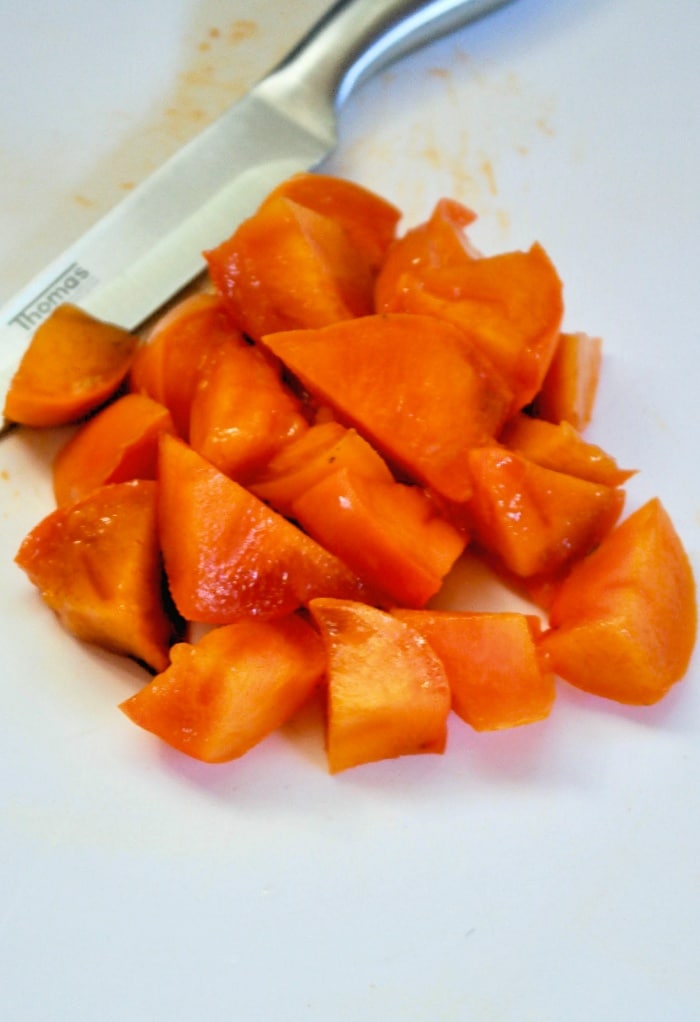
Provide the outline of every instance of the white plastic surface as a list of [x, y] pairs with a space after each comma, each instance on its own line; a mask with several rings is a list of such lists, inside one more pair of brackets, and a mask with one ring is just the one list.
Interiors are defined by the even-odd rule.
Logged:
[[[694, 1022], [700, 1015], [700, 675], [697, 657], [686, 680], [655, 708], [627, 709], [561, 687], [549, 721], [510, 733], [478, 735], [454, 718], [446, 754], [382, 763], [329, 777], [318, 719], [311, 711], [232, 765], [209, 768], [172, 753], [128, 722], [115, 706], [142, 683], [139, 668], [79, 644], [63, 631], [11, 560], [24, 534], [52, 507], [47, 467], [55, 440], [19, 432], [0, 444], [0, 982], [3, 1018], [16, 1022], [181, 1022], [192, 1019], [256, 1022]], [[406, 224], [425, 218], [437, 197], [450, 194], [478, 210], [473, 239], [487, 253], [543, 242], [565, 282], [566, 326], [604, 337], [604, 376], [590, 437], [640, 473], [628, 484], [628, 508], [660, 495], [700, 572], [700, 512], [697, 441], [700, 112], [697, 63], [700, 7], [695, 0], [518, 0], [494, 16], [408, 59], [361, 89], [343, 111], [340, 146], [327, 169], [373, 187], [406, 209]], [[163, 0], [107, 4], [0, 1], [0, 165], [0, 302], [150, 168], [264, 72], [324, 7], [318, 2]], [[494, 596], [477, 589], [459, 598], [476, 607]]]

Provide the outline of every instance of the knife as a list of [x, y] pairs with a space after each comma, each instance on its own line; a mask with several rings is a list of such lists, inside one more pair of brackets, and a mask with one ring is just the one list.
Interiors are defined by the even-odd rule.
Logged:
[[[205, 269], [202, 251], [215, 247], [252, 213], [273, 187], [294, 173], [315, 168], [335, 147], [338, 109], [353, 89], [372, 74], [418, 47], [501, 6], [509, 0], [340, 0], [319, 20], [283, 60], [242, 98], [158, 169], [38, 275], [0, 310], [0, 392], [4, 394], [34, 331], [58, 304], [69, 302], [100, 318], [134, 331]], [[0, 433], [11, 425], [2, 419]]]

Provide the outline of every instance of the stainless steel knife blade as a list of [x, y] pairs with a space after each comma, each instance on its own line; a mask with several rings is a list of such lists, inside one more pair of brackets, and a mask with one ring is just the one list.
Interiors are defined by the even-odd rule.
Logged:
[[[505, 0], [340, 0], [327, 12], [285, 58], [244, 97], [158, 169], [0, 309], [0, 389], [4, 395], [34, 330], [59, 303], [70, 302], [97, 316], [132, 330], [138, 327], [205, 269], [202, 253], [222, 241], [253, 211], [272, 188], [295, 172], [314, 169], [335, 147], [337, 111], [353, 88], [376, 71], [414, 49], [509, 2]], [[3, 418], [0, 429], [3, 433], [9, 424]]]

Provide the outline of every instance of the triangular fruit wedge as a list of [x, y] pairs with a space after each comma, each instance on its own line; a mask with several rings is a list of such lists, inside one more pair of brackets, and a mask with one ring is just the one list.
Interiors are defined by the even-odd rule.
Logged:
[[364, 600], [371, 598], [366, 586], [343, 563], [236, 482], [231, 480], [179, 439], [167, 435], [161, 443], [159, 465], [159, 527], [164, 560], [172, 597], [180, 613], [188, 620], [218, 624], [229, 623], [248, 615], [269, 618], [286, 615], [316, 596], [327, 595]]
[[162, 432], [175, 433], [174, 424], [168, 408], [144, 394], [127, 393], [109, 404], [80, 426], [60, 450], [54, 460], [52, 470], [54, 494], [58, 505], [73, 503], [100, 486], [135, 479], [155, 479], [159, 439]]
[[624, 703], [642, 705], [656, 703], [686, 672], [695, 642], [697, 623], [695, 583], [690, 562], [672, 522], [658, 498], [645, 503], [611, 532], [594, 552], [574, 566], [555, 597], [550, 611], [551, 630], [544, 633], [540, 644], [554, 671], [573, 685], [588, 692]]
[[16, 556], [16, 562], [39, 589], [45, 602], [55, 611], [64, 627], [79, 638], [115, 652], [134, 657], [160, 672], [167, 665], [169, 644], [174, 637], [175, 628], [164, 607], [162, 570], [156, 525], [156, 485], [155, 481], [139, 480], [100, 487], [75, 503], [58, 508], [39, 523], [24, 540]]
[[264, 342], [308, 388], [379, 449], [387, 459], [412, 477], [449, 499], [463, 502], [471, 491], [468, 458], [470, 448], [491, 438], [503, 426], [512, 395], [485, 357], [481, 356], [457, 327], [431, 317], [398, 313], [361, 317], [316, 330], [287, 331], [265, 336]]
[[137, 344], [137, 337], [118, 326], [101, 320], [70, 304], [63, 304], [56, 307], [46, 320], [37, 328], [12, 380], [5, 399], [4, 416], [10, 421], [35, 427], [51, 427], [75, 422], [104, 404], [117, 390], [129, 371]]

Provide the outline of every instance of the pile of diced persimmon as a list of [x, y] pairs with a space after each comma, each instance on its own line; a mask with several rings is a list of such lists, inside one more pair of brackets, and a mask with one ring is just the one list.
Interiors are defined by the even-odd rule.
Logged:
[[[585, 333], [563, 333], [562, 283], [543, 247], [483, 257], [466, 236], [474, 214], [454, 200], [441, 199], [426, 222], [399, 234], [400, 211], [381, 197], [344, 179], [303, 173], [285, 182], [207, 258], [206, 286], [169, 308], [143, 338], [63, 305], [38, 330], [8, 393], [5, 416], [38, 427], [80, 422], [52, 464], [56, 508], [26, 537], [15, 559], [69, 630], [86, 640], [135, 658], [156, 674], [120, 707], [134, 722], [188, 755], [211, 763], [235, 759], [292, 716], [320, 689], [325, 695], [327, 759], [331, 772], [392, 756], [444, 751], [450, 710], [478, 731], [508, 728], [545, 719], [555, 698], [555, 675], [590, 693], [629, 704], [654, 704], [686, 673], [696, 637], [695, 587], [689, 559], [661, 502], [653, 498], [621, 521], [628, 470], [581, 435], [592, 414], [601, 361], [601, 342]], [[443, 582], [467, 548], [531, 601], [532, 613], [435, 610]]]

